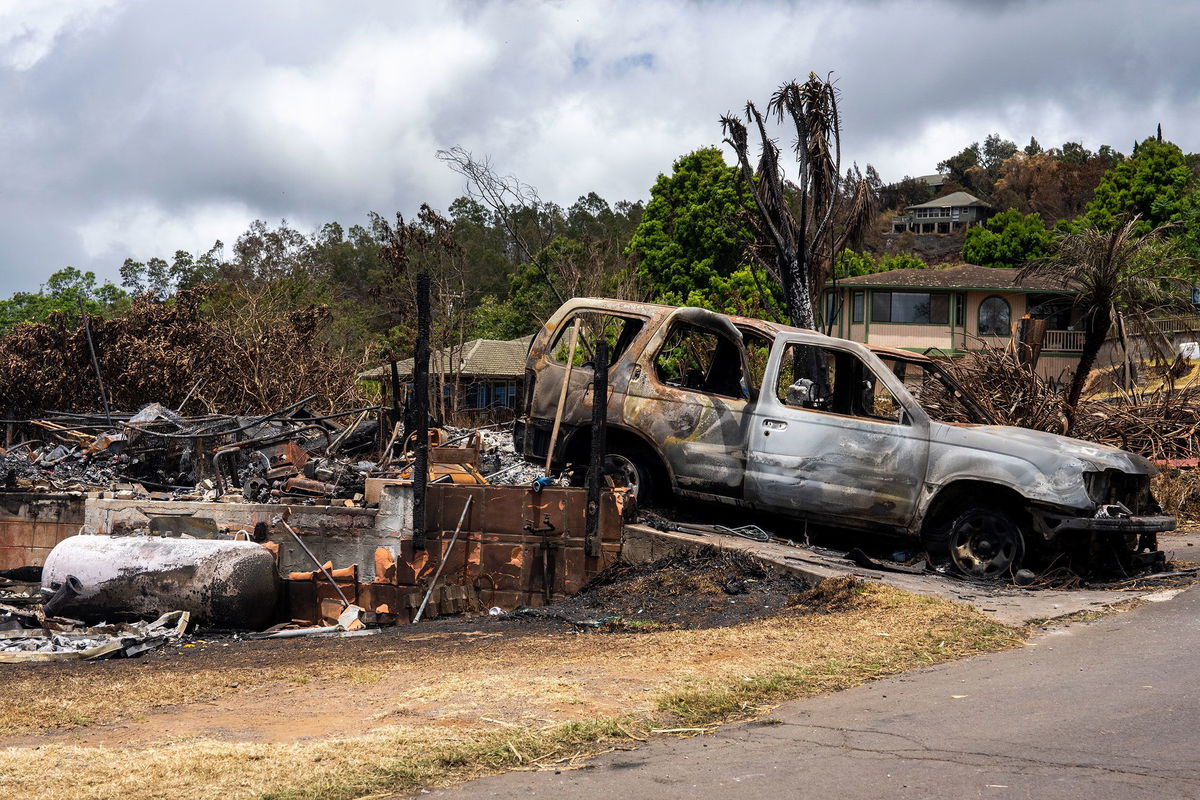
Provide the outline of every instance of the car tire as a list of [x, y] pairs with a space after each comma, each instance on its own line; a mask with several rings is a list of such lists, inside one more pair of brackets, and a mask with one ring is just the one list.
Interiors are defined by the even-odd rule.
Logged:
[[1010, 578], [1020, 569], [1026, 553], [1026, 543], [1021, 527], [1010, 513], [991, 506], [976, 506], [965, 510], [957, 516], [941, 531], [927, 541], [927, 547], [933, 555], [936, 548], [947, 557], [956, 572], [972, 579], [987, 581], [994, 581]]

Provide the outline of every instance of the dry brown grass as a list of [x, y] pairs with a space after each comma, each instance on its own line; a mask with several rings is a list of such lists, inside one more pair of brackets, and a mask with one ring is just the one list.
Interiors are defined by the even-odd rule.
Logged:
[[1154, 496], [1165, 512], [1176, 517], [1180, 520], [1194, 522], [1200, 519], [1200, 470], [1163, 467], [1158, 475], [1151, 479], [1151, 485]]
[[[0, 750], [0, 795], [36, 800], [70, 794], [95, 798], [236, 798], [257, 796], [339, 798], [441, 785], [496, 771], [578, 757], [642, 736], [652, 727], [704, 726], [756, 714], [784, 700], [844, 688], [907, 669], [1021, 644], [1024, 633], [993, 622], [968, 607], [872, 584], [857, 590], [844, 610], [823, 614], [774, 616], [727, 628], [570, 636], [480, 637], [449, 655], [444, 647], [423, 657], [418, 634], [407, 645], [372, 655], [370, 667], [306, 664], [310, 685], [287, 687], [286, 702], [296, 709], [339, 701], [330, 699], [331, 676], [349, 682], [342, 688], [374, 719], [355, 735], [287, 741], [228, 741], [163, 734], [164, 712], [152, 712], [145, 725], [126, 726], [121, 744], [84, 747], [68, 739]], [[103, 690], [117, 707], [103, 711], [83, 698], [63, 698], [54, 713], [130, 718], [152, 692], [140, 682], [162, 685], [162, 675], [132, 670], [119, 691]], [[214, 703], [237, 708], [242, 699], [233, 696]], [[183, 697], [208, 698], [202, 689], [187, 689]], [[199, 672], [184, 678], [188, 687], [205, 679]]]

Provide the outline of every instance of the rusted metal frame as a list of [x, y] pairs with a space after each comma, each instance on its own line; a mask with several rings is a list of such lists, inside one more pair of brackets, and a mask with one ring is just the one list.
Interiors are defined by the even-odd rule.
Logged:
[[[211, 426], [197, 431], [178, 433], [159, 432], [131, 424], [126, 421], [121, 423], [122, 427], [133, 428], [144, 434], [162, 438], [199, 439], [236, 434], [250, 429], [299, 408], [318, 397], [315, 393], [282, 409], [257, 418], [235, 429], [220, 431], [211, 429]], [[314, 420], [331, 418], [327, 417], [311, 418]]]
[[95, 350], [88, 317], [85, 307], [83, 298], [79, 298], [78, 303], [90, 355], [91, 362], [93, 366], [98, 384], [107, 422], [111, 427], [112, 421], [109, 402]]
[[[304, 431], [315, 429], [324, 433], [328, 443], [328, 431], [323, 427], [314, 423], [310, 423], [294, 430], [278, 433], [274, 433], [264, 436], [232, 443], [218, 448], [211, 457], [220, 492], [224, 493], [226, 483], [219, 460], [224, 456], [237, 453], [253, 445], [257, 446], [275, 444], [288, 441]], [[201, 439], [199, 449], [202, 453], [205, 448], [204, 440]], [[236, 470], [231, 467], [230, 474], [236, 478]], [[202, 458], [199, 463], [204, 463]]]
[[352, 424], [343, 429], [333, 441], [327, 445], [326, 454], [332, 456], [344, 441], [355, 432], [365, 419], [372, 409], [364, 409]]
[[545, 475], [550, 476], [556, 443], [561, 425], [562, 417], [572, 371], [574, 358], [578, 341], [580, 319], [577, 315], [573, 323], [569, 344], [569, 350], [564, 375], [562, 381], [553, 425], [550, 440], [548, 446], [545, 467]]
[[587, 499], [585, 525], [584, 550], [585, 557], [595, 557], [600, 554], [599, 535], [600, 501], [606, 451], [608, 384], [607, 380], [608, 360], [608, 341], [601, 337], [597, 344], [593, 362], [594, 366], [590, 461], [587, 482]]
[[473, 501], [474, 495], [468, 496], [450, 541], [443, 553], [442, 558], [432, 578], [422, 601], [412, 620], [414, 624], [420, 621], [422, 615], [453, 549]]
[[426, 511], [428, 472], [428, 435], [429, 429], [428, 410], [429, 345], [431, 321], [430, 298], [430, 279], [427, 272], [420, 272], [416, 279], [416, 296], [418, 319], [413, 371], [415, 402], [414, 416], [415, 452], [412, 477], [413, 489], [413, 545], [415, 550], [424, 550], [426, 545]]

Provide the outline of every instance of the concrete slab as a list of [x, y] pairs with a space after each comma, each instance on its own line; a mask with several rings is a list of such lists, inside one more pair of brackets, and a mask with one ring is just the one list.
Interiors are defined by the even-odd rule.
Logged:
[[1177, 561], [1200, 562], [1200, 530], [1185, 530], [1158, 535], [1158, 545], [1167, 555], [1167, 559], [1171, 561]]
[[644, 525], [626, 525], [622, 559], [638, 563], [654, 560], [680, 547], [697, 548], [707, 545], [750, 553], [814, 583], [827, 578], [847, 575], [892, 586], [914, 593], [939, 597], [972, 605], [985, 614], [1003, 624], [1021, 626], [1036, 620], [1048, 620], [1088, 611], [1095, 611], [1153, 593], [1151, 589], [1143, 592], [1088, 590], [1030, 590], [1002, 587], [988, 587], [933, 573], [915, 575], [866, 569], [831, 551], [800, 546], [758, 542], [726, 534], [696, 534], [681, 532], [662, 532]]

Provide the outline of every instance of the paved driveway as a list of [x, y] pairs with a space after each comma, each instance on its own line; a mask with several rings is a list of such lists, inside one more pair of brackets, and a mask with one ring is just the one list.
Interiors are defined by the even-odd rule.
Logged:
[[604, 798], [973, 798], [1200, 799], [1200, 586], [1165, 601], [1040, 636], [1027, 647], [907, 674], [828, 696], [785, 705], [760, 722], [728, 727], [713, 735], [686, 740], [657, 741], [636, 750], [605, 755], [587, 769], [561, 773], [509, 773], [433, 794], [445, 798], [538, 797], [589, 800]]

